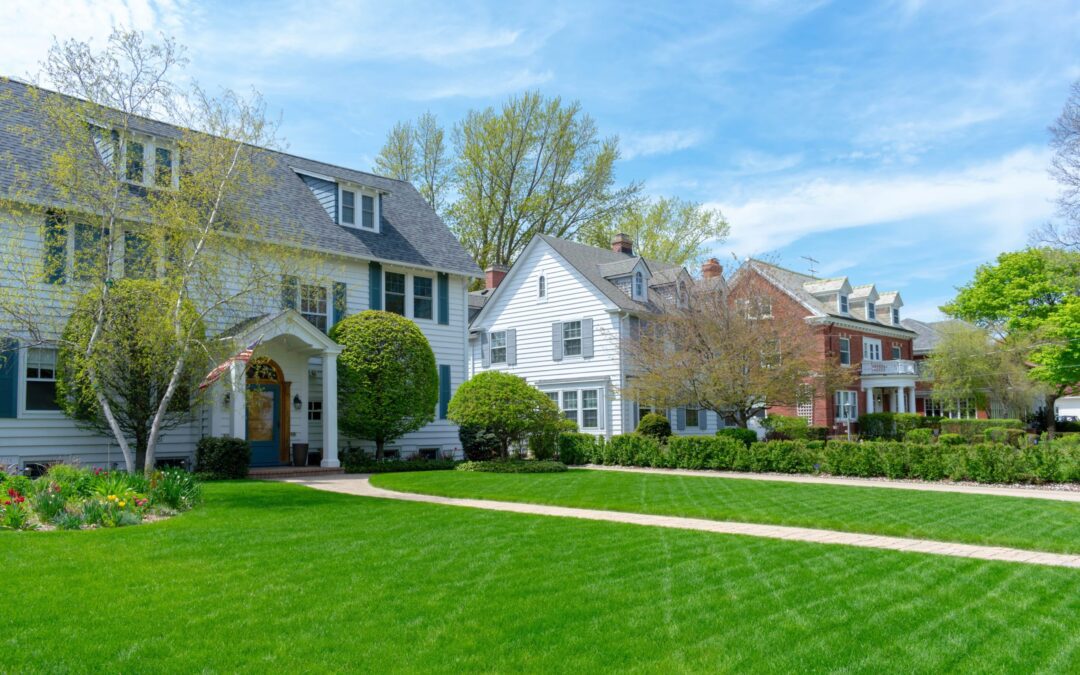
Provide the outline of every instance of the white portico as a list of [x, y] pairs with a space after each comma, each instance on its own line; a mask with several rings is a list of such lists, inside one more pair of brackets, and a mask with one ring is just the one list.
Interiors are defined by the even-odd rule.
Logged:
[[880, 412], [915, 412], [915, 389], [918, 376], [918, 367], [915, 361], [896, 359], [885, 361], [863, 360], [861, 368], [861, 383], [865, 398], [865, 411], [869, 413]]
[[321, 466], [339, 468], [337, 416], [337, 357], [342, 348], [292, 308], [264, 316], [243, 324], [232, 338], [241, 346], [260, 341], [249, 364], [233, 363], [229, 376], [218, 382], [211, 411], [211, 427], [213, 435], [246, 438], [252, 445], [252, 466], [280, 466], [290, 464], [292, 445], [308, 443], [307, 403], [313, 392], [309, 391], [309, 369], [321, 368], [322, 431], [323, 451]]

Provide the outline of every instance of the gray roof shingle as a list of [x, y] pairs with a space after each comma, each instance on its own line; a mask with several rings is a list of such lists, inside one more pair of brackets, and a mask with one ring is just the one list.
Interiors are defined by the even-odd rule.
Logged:
[[[447, 226], [410, 183], [258, 147], [273, 160], [269, 170], [270, 188], [262, 191], [251, 205], [252, 215], [266, 225], [269, 234], [323, 251], [362, 258], [420, 266], [467, 276], [482, 276], [478, 266]], [[0, 193], [10, 196], [18, 181], [17, 171], [22, 170], [32, 176], [44, 176], [47, 152], [57, 145], [46, 138], [30, 144], [18, 127], [45, 131], [47, 127], [42, 113], [27, 102], [30, 85], [0, 78]], [[370, 187], [385, 193], [379, 233], [367, 232], [337, 224], [321, 206], [294, 169], [299, 169]], [[137, 131], [170, 139], [179, 138], [184, 132], [178, 127], [155, 120], [140, 118], [133, 125]], [[64, 207], [62, 200], [45, 184], [34, 190], [38, 205]]]

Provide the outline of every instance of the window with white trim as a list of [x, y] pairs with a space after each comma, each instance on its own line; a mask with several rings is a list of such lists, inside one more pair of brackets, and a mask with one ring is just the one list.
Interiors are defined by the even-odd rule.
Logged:
[[866, 303], [866, 318], [869, 320], [876, 320], [876, 308], [874, 304], [868, 300]]
[[563, 356], [578, 356], [582, 354], [582, 332], [581, 321], [571, 321], [563, 323]]
[[947, 402], [930, 398], [926, 398], [925, 415], [931, 417], [941, 417], [955, 419], [973, 419], [977, 417], [977, 412], [973, 400], [969, 398], [952, 400]]
[[893, 344], [891, 347], [891, 358], [894, 360], [898, 360], [902, 359], [902, 349], [901, 345], [897, 344]]
[[324, 333], [327, 331], [327, 290], [325, 286], [302, 284], [300, 290], [300, 312], [303, 317]]
[[351, 190], [341, 189], [341, 214], [340, 218], [342, 224], [355, 225], [355, 192]]
[[838, 309], [840, 313], [845, 314], [849, 314], [849, 300], [847, 295], [842, 295], [842, 294], [838, 296]]
[[25, 378], [25, 409], [29, 411], [56, 411], [61, 409], [57, 401], [56, 374], [57, 350], [49, 348], [28, 348], [27, 352]]
[[891, 311], [892, 325], [900, 325], [900, 310], [897, 308], [893, 308]]
[[402, 273], [386, 272], [384, 276], [384, 283], [385, 287], [384, 298], [384, 307], [386, 311], [396, 313], [405, 317], [406, 291], [406, 275]]
[[433, 282], [430, 277], [418, 276], [413, 276], [413, 317], [417, 319], [432, 319], [433, 313]]
[[880, 340], [868, 338], [863, 338], [863, 360], [878, 361], [882, 360], [882, 348]]
[[575, 389], [545, 392], [545, 394], [559, 406], [565, 418], [574, 421], [580, 429], [598, 429], [600, 420], [600, 389]]
[[835, 404], [835, 419], [838, 421], [855, 421], [858, 417], [858, 391], [837, 391], [834, 396]]
[[839, 354], [840, 364], [847, 366], [851, 364], [850, 338], [842, 337], [838, 339], [839, 347]]
[[495, 331], [490, 334], [490, 363], [494, 364], [507, 362], [507, 354], [506, 331]]
[[562, 410], [565, 418], [578, 423], [578, 393], [575, 389], [574, 391], [562, 391]]
[[537, 296], [540, 301], [546, 300], [547, 294], [546, 281], [546, 277], [542, 274], [538, 279]]
[[372, 230], [376, 230], [375, 209], [375, 198], [369, 195], [362, 195], [361, 201], [362, 207], [362, 217], [361, 226], [365, 229]]
[[585, 429], [592, 429], [598, 427], [599, 411], [599, 401], [598, 390], [581, 390], [581, 419], [578, 427]]

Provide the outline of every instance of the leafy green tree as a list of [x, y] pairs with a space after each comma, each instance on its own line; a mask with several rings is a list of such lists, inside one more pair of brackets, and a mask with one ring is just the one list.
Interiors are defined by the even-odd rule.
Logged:
[[960, 288], [957, 297], [942, 308], [946, 313], [992, 331], [1004, 341], [1028, 340], [1031, 347], [1027, 358], [1035, 365], [1029, 375], [1051, 387], [1047, 408], [1049, 429], [1054, 430], [1053, 401], [1080, 381], [1080, 252], [1040, 248], [1030, 248], [1021, 251], [1002, 253], [994, 264], [979, 266], [972, 282]]
[[438, 374], [434, 354], [427, 339], [414, 322], [393, 313], [374, 310], [369, 310], [345, 318], [331, 329], [330, 336], [344, 347], [338, 359], [338, 381], [339, 393], [338, 424], [344, 435], [373, 441], [376, 446], [376, 459], [381, 461], [386, 443], [418, 429], [434, 420], [439, 394]]
[[588, 225], [612, 219], [637, 200], [641, 187], [635, 183], [617, 190], [614, 186], [614, 164], [618, 157], [618, 138], [600, 139], [593, 119], [583, 112], [577, 102], [566, 104], [559, 98], [546, 98], [535, 91], [510, 98], [500, 107], [471, 112], [454, 130], [456, 159], [455, 186], [459, 197], [447, 210], [453, 230], [482, 268], [492, 265], [510, 265], [535, 233], [573, 238]]
[[558, 407], [551, 399], [520, 377], [496, 371], [488, 371], [476, 375], [459, 387], [449, 404], [448, 418], [465, 428], [483, 429], [498, 440], [501, 457], [507, 457], [512, 444], [521, 442], [530, 435], [554, 428], [559, 424], [560, 414]]
[[383, 146], [375, 160], [374, 171], [382, 175], [413, 183], [435, 211], [441, 215], [446, 207], [446, 193], [451, 179], [452, 161], [445, 144], [445, 132], [432, 113], [426, 112], [414, 122], [410, 121], [396, 123], [389, 133]]
[[633, 239], [635, 250], [641, 256], [683, 266], [693, 263], [704, 254], [703, 246], [706, 242], [725, 238], [731, 229], [719, 210], [705, 208], [701, 204], [674, 198], [662, 198], [655, 201], [642, 203], [626, 210], [612, 218], [592, 225], [582, 231], [580, 239], [585, 243], [599, 247], [607, 248], [616, 234], [625, 233]]
[[[57, 366], [57, 401], [68, 415], [85, 427], [104, 434], [112, 433], [97, 397], [99, 393], [105, 398], [117, 424], [126, 435], [134, 439], [137, 469], [145, 468], [147, 448], [153, 426], [172, 378], [172, 368], [185, 348], [184, 340], [173, 329], [172, 307], [180, 301], [180, 319], [185, 339], [204, 340], [205, 331], [201, 317], [191, 300], [179, 300], [179, 295], [161, 281], [122, 279], [111, 286], [109, 303], [102, 305], [96, 289], [80, 298], [63, 331]], [[159, 433], [190, 421], [192, 397], [201, 369], [195, 369], [187, 359], [178, 380], [177, 392], [167, 404], [158, 425]], [[97, 314], [102, 306], [104, 311], [99, 322]], [[95, 329], [100, 333], [96, 339], [91, 339]]]

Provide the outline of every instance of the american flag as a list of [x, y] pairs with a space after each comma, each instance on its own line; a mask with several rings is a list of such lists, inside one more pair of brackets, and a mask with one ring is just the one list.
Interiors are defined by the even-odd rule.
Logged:
[[261, 343], [261, 336], [246, 348], [217, 366], [209, 372], [199, 386], [200, 390], [207, 388], [215, 382], [230, 368], [233, 363], [248, 363], [252, 357], [254, 349]]

